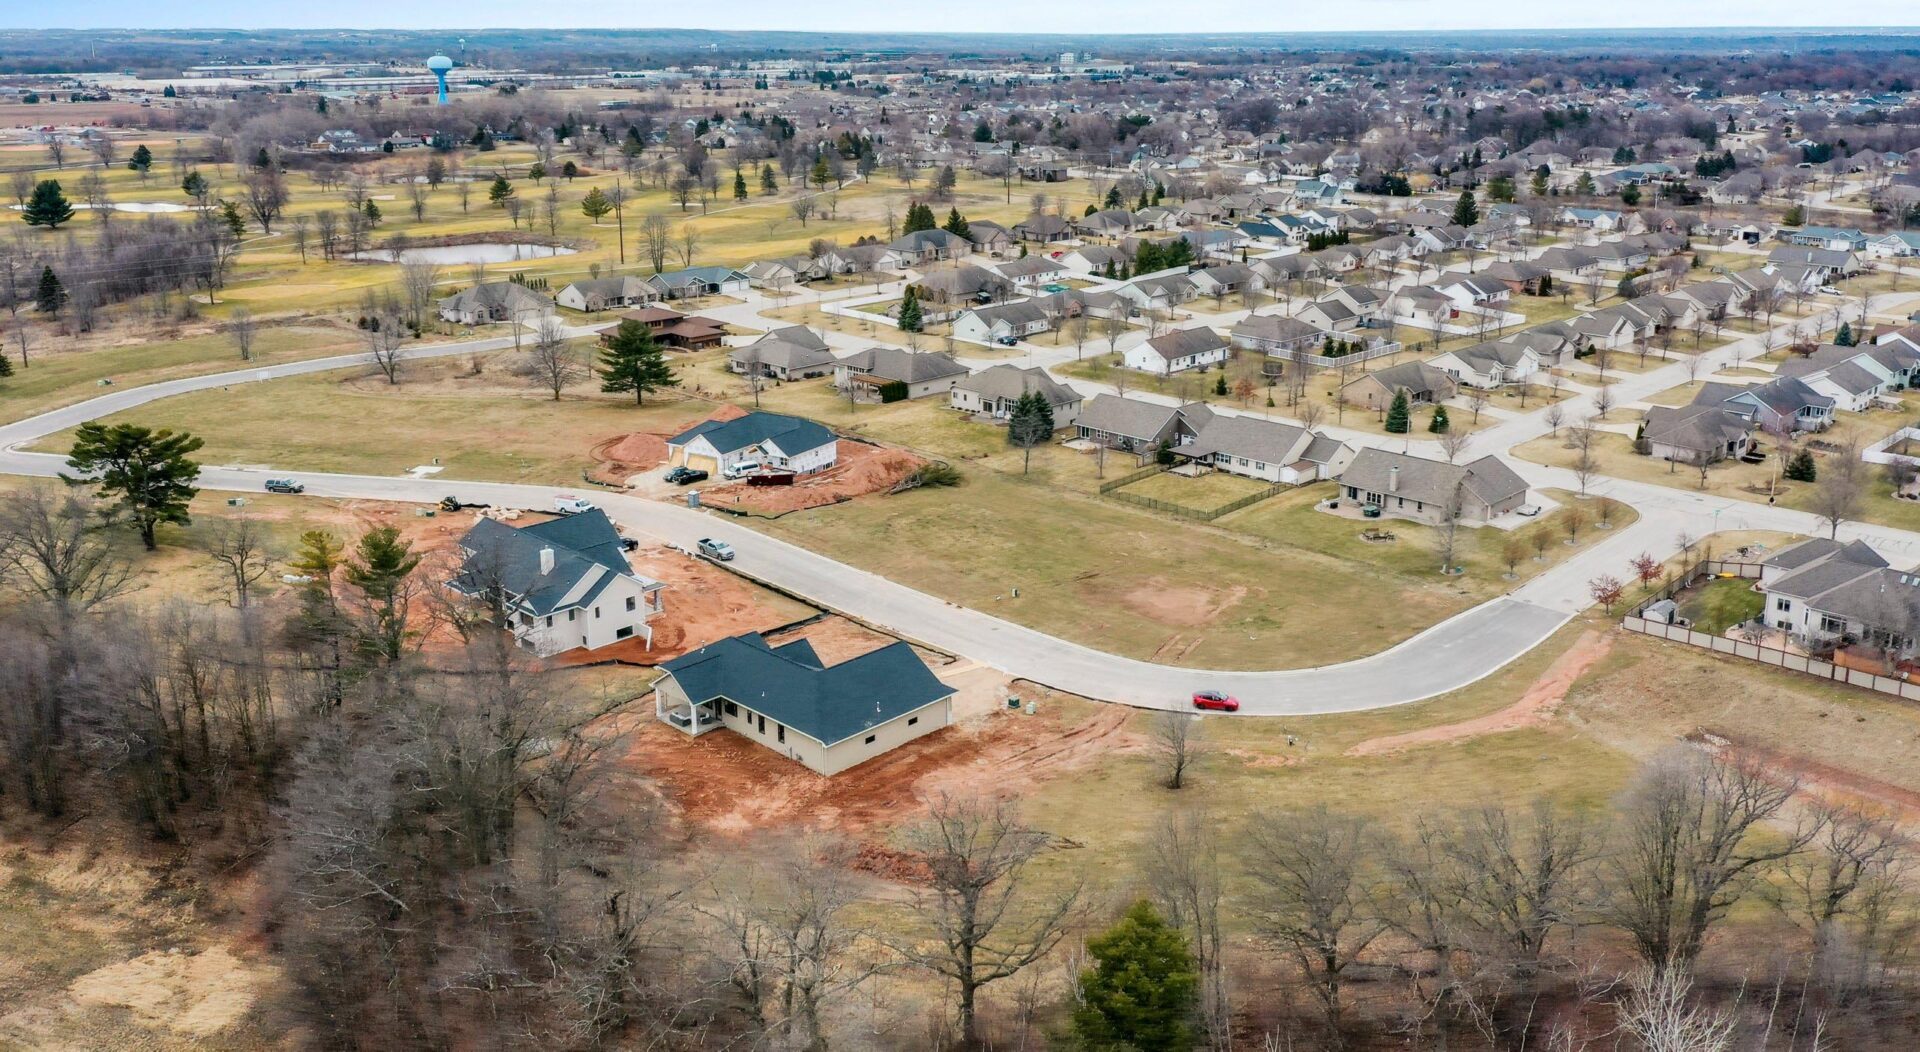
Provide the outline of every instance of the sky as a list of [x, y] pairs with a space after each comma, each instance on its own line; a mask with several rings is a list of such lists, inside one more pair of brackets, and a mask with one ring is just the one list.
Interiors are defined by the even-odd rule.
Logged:
[[556, 28], [673, 26], [724, 30], [891, 31], [1114, 33], [1454, 29], [1680, 27], [1920, 26], [1920, 3], [1909, 0], [1671, 0], [1652, 5], [1522, 4], [1509, 0], [1346, 0], [1340, 3], [1277, 3], [1272, 0], [1208, 0], [1198, 3], [1157, 0], [977, 0], [928, 3], [909, 0], [727, 0], [694, 10], [685, 5], [529, 4], [522, 0], [213, 0], [184, 3], [149, 0], [84, 0], [53, 9], [24, 2], [0, 4], [0, 27], [39, 28], [53, 21], [65, 28], [382, 28], [405, 29], [523, 27]]

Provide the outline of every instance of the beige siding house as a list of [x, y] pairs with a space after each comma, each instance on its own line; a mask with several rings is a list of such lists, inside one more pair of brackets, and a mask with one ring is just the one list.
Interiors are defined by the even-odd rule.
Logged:
[[663, 675], [655, 687], [657, 718], [694, 736], [725, 728], [824, 775], [836, 774], [951, 724], [953, 688], [939, 681], [905, 642], [898, 642], [828, 668], [804, 638], [774, 648], [755, 632], [717, 642], [660, 665]]

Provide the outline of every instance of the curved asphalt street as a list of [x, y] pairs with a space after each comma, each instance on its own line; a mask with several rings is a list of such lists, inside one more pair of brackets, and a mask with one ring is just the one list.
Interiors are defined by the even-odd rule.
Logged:
[[[1356, 711], [1414, 702], [1468, 686], [1528, 652], [1588, 605], [1587, 582], [1603, 573], [1624, 574], [1627, 561], [1642, 551], [1663, 556], [1675, 550], [1681, 533], [1698, 538], [1719, 529], [1768, 529], [1807, 533], [1824, 532], [1811, 514], [1616, 479], [1601, 479], [1590, 490], [1631, 503], [1641, 517], [1501, 597], [1481, 604], [1379, 653], [1345, 663], [1279, 671], [1231, 671], [1176, 668], [1112, 655], [952, 603], [747, 528], [724, 515], [617, 493], [594, 491], [591, 497], [627, 530], [689, 549], [700, 536], [725, 539], [739, 552], [731, 567], [747, 576], [894, 633], [1055, 688], [1090, 698], [1153, 708], [1187, 709], [1190, 692], [1206, 687], [1239, 696], [1245, 715], [1297, 715]], [[0, 427], [0, 473], [51, 477], [64, 467], [63, 456], [20, 451], [17, 447], [91, 420], [176, 394], [374, 363], [365, 354], [270, 365], [127, 388]], [[560, 487], [301, 472], [299, 477], [314, 496], [430, 503], [451, 495], [463, 501], [548, 509]], [[199, 482], [206, 489], [260, 492], [269, 469], [206, 466]], [[1866, 539], [1886, 552], [1920, 557], [1920, 534], [1848, 524], [1840, 535]], [[416, 347], [406, 358], [425, 358], [510, 347], [510, 337]], [[1578, 489], [1570, 473], [1526, 462], [1509, 461], [1531, 485]], [[1500, 449], [1546, 432], [1537, 412], [1499, 425]], [[591, 335], [598, 327], [569, 329], [570, 336]]]

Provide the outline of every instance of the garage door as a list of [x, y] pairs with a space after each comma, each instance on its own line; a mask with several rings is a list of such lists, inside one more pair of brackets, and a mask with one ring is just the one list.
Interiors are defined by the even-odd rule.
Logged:
[[707, 471], [711, 474], [718, 474], [719, 468], [716, 458], [710, 456], [693, 454], [683, 454], [683, 462], [685, 466], [694, 469]]

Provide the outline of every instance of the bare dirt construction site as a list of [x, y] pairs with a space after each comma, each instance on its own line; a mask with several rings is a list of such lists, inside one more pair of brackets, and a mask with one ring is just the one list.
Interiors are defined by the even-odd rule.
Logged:
[[890, 491], [926, 462], [904, 451], [876, 446], [841, 438], [838, 447], [838, 463], [828, 470], [800, 477], [790, 486], [752, 486], [742, 481], [703, 490], [700, 497], [707, 506], [770, 517], [833, 504]]
[[[657, 467], [666, 462], [668, 455], [666, 440], [673, 434], [654, 432], [633, 432], [608, 438], [591, 447], [590, 457], [594, 464], [589, 475], [593, 480], [611, 485], [626, 485], [632, 477]], [[727, 403], [719, 406], [703, 420], [710, 421], [729, 421], [747, 415], [747, 410]]]
[[[1125, 727], [1133, 713], [1124, 707], [1096, 705], [942, 655], [919, 652], [943, 681], [955, 687], [955, 724], [828, 779], [770, 750], [724, 729], [693, 738], [654, 719], [650, 701], [608, 719], [609, 727], [629, 734], [623, 766], [653, 782], [661, 801], [687, 825], [725, 836], [801, 828], [829, 829], [856, 838], [870, 837], [915, 818], [928, 794], [989, 786], [1012, 793], [1146, 746]], [[805, 637], [829, 666], [891, 642], [891, 638], [839, 617], [831, 616], [770, 638], [777, 644]], [[1006, 707], [1009, 695], [1034, 704], [1035, 715]]]

